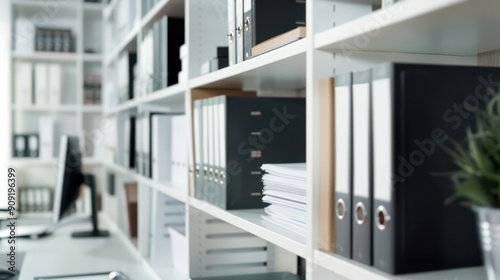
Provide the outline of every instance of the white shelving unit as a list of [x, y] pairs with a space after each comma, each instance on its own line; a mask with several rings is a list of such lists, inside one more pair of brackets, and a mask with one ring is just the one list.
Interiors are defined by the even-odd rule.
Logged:
[[97, 136], [102, 127], [98, 121], [103, 117], [102, 105], [98, 104], [86, 105], [83, 99], [84, 75], [89, 72], [96, 74], [102, 74], [102, 49], [97, 49], [92, 53], [86, 53], [87, 41], [101, 45], [101, 30], [94, 27], [102, 21], [103, 3], [87, 3], [82, 0], [53, 1], [13, 0], [10, 3], [11, 13], [13, 38], [31, 38], [34, 45], [35, 39], [35, 30], [16, 30], [16, 19], [25, 18], [33, 27], [69, 29], [73, 32], [74, 52], [46, 52], [31, 50], [17, 50], [14, 41], [10, 53], [12, 76], [12, 80], [16, 80], [15, 63], [19, 61], [28, 62], [33, 64], [42, 63], [61, 64], [62, 75], [61, 80], [61, 103], [40, 106], [36, 104], [30, 105], [22, 105], [16, 104], [15, 83], [6, 92], [12, 95], [14, 104], [10, 104], [12, 130], [8, 134], [19, 133], [39, 133], [38, 119], [43, 116], [48, 116], [54, 118], [54, 159], [28, 158], [15, 158], [9, 155], [9, 162], [23, 178], [18, 185], [31, 187], [44, 186], [55, 186], [59, 138], [63, 133], [78, 136], [83, 156], [83, 171], [96, 175], [99, 188], [105, 184], [102, 169], [102, 161], [98, 149], [100, 145]]
[[[161, 0], [143, 16], [140, 0], [111, 0], [108, 5], [77, 2], [60, 6], [60, 13], [71, 13], [75, 15], [77, 52], [67, 54], [45, 53], [23, 54], [12, 52], [11, 61], [56, 62], [75, 68], [75, 102], [54, 107], [30, 107], [11, 106], [13, 116], [26, 116], [32, 119], [41, 114], [63, 115], [73, 121], [77, 133], [83, 141], [89, 131], [99, 130], [105, 139], [109, 139], [108, 124], [131, 113], [137, 114], [151, 107], [190, 114], [191, 90], [201, 88], [235, 88], [257, 91], [260, 96], [306, 96], [307, 120], [307, 171], [308, 233], [305, 239], [291, 231], [266, 223], [261, 217], [263, 210], [226, 211], [195, 198], [189, 193], [180, 191], [169, 182], [159, 182], [138, 174], [134, 171], [98, 157], [84, 158], [85, 167], [99, 169], [101, 164], [123, 182], [133, 181], [139, 183], [139, 235], [136, 248], [148, 264], [152, 266], [161, 279], [186, 279], [193, 277], [212, 275], [207, 269], [208, 259], [206, 253], [212, 243], [207, 236], [231, 233], [239, 234], [267, 250], [254, 257], [265, 264], [261, 269], [268, 271], [297, 271], [296, 256], [304, 257], [307, 263], [307, 280], [338, 279], [420, 280], [441, 279], [484, 279], [484, 268], [471, 268], [393, 276], [330, 253], [319, 251], [317, 244], [318, 229], [319, 163], [319, 79], [343, 72], [360, 70], [385, 61], [430, 62], [473, 65], [477, 64], [477, 54], [500, 48], [500, 38], [498, 34], [500, 2], [496, 0], [403, 0], [388, 9], [359, 14], [347, 1], [333, 0], [306, 0], [307, 38], [241, 63], [201, 76], [199, 70], [202, 63], [210, 58], [216, 46], [226, 46], [227, 13], [218, 9], [228, 1], [184, 0]], [[83, 105], [82, 90], [83, 70], [97, 63], [96, 69], [102, 67], [103, 83], [116, 84], [117, 61], [123, 52], [137, 52], [141, 50], [142, 38], [151, 25], [163, 15], [183, 18], [185, 22], [185, 38], [188, 49], [188, 81], [108, 107]], [[154, 205], [163, 203], [162, 195], [183, 205], [186, 234], [189, 244], [189, 275], [181, 275], [169, 261], [158, 267], [150, 262], [150, 230], [156, 216]], [[116, 38], [103, 38], [102, 54], [84, 53], [84, 21], [86, 17], [94, 18], [97, 13], [103, 22], [102, 34], [113, 33], [113, 25], [124, 1], [135, 4], [135, 20]], [[121, 220], [119, 198], [103, 193], [104, 209], [113, 219]], [[56, 160], [12, 159], [12, 164], [29, 168], [44, 168], [56, 166]], [[11, 2], [14, 16], [20, 11], [32, 13], [41, 7], [38, 1], [16, 0]], [[116, 87], [109, 92], [111, 99], [116, 100], [118, 93]], [[218, 224], [223, 232], [216, 232], [209, 224]], [[245, 269], [235, 268], [232, 273], [246, 273]], [[170, 260], [174, 255], [166, 248], [166, 254]], [[96, 146], [103, 146], [104, 140], [96, 141]], [[96, 121], [103, 116], [104, 122]]]
[[[478, 53], [500, 48], [500, 36], [495, 36], [500, 22], [497, 12], [500, 8], [499, 2], [494, 0], [404, 0], [388, 9], [359, 14], [345, 1], [325, 0], [306, 1], [307, 34], [306, 38], [241, 63], [204, 75], [199, 75], [199, 68], [202, 62], [210, 57], [209, 51], [218, 46], [226, 45], [226, 29], [224, 15], [212, 1], [192, 0], [162, 0], [141, 18], [140, 1], [136, 1], [137, 20], [129, 29], [125, 36], [107, 52], [104, 58], [105, 73], [113, 73], [113, 66], [122, 52], [140, 50], [142, 37], [146, 29], [162, 15], [166, 15], [185, 18], [185, 36], [189, 51], [189, 69], [182, 69], [190, 74], [188, 82], [172, 86], [105, 109], [106, 118], [114, 119], [128, 112], [139, 112], [145, 107], [153, 105], [172, 110], [181, 106], [186, 114], [190, 115], [190, 89], [205, 88], [236, 88], [258, 91], [258, 95], [275, 96], [305, 96], [307, 109], [308, 222], [309, 228], [307, 238], [302, 238], [295, 233], [266, 223], [261, 217], [263, 210], [226, 211], [186, 194], [174, 190], [171, 185], [154, 181], [113, 163], [106, 162], [105, 166], [111, 171], [138, 182], [145, 192], [159, 192], [185, 204], [187, 235], [190, 243], [190, 277], [203, 276], [203, 270], [197, 264], [206, 262], [199, 250], [204, 247], [203, 238], [205, 230], [203, 225], [206, 217], [228, 224], [259, 238], [281, 253], [268, 260], [272, 263], [281, 261], [281, 265], [270, 266], [270, 271], [288, 270], [293, 271], [297, 268], [289, 265], [294, 256], [301, 256], [307, 260], [307, 279], [382, 279], [386, 280], [463, 279], [484, 279], [483, 268], [469, 268], [395, 276], [386, 274], [377, 270], [317, 249], [318, 205], [319, 114], [318, 81], [322, 78], [346, 71], [360, 70], [382, 62], [395, 61], [476, 65]], [[112, 0], [104, 10], [104, 20], [110, 24], [120, 0]], [[163, 272], [157, 271], [162, 276], [175, 271], [167, 264]], [[140, 245], [138, 249], [148, 259], [148, 250]], [[146, 213], [142, 218], [149, 218]]]

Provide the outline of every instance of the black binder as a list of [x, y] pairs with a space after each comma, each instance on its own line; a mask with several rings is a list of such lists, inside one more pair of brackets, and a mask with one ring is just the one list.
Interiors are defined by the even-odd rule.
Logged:
[[125, 137], [128, 141], [129, 142], [125, 144], [128, 145], [128, 154], [129, 152], [127, 167], [131, 168], [135, 168], [136, 158], [135, 160], [136, 152], [136, 117], [134, 116], [130, 116], [128, 120], [130, 128], [130, 135]]
[[244, 0], [243, 9], [243, 26], [244, 36], [243, 40], [244, 48], [244, 60], [251, 58], [251, 49], [256, 45], [271, 38], [301, 26], [305, 26], [306, 19], [305, 14], [305, 1], [301, 0]]
[[352, 172], [352, 201], [351, 214], [352, 222], [352, 258], [361, 263], [368, 265], [372, 265], [372, 175], [371, 156], [370, 105], [371, 94], [370, 81], [371, 71], [364, 71], [354, 72], [352, 78], [353, 83], [352, 90], [352, 150], [353, 169]]
[[[264, 98], [219, 96], [195, 101], [195, 106], [214, 106], [209, 109], [215, 117], [208, 118], [219, 122], [218, 130], [207, 131], [206, 127], [201, 128], [208, 139], [208, 149], [217, 152], [215, 163], [219, 162], [221, 166], [213, 166], [211, 160], [208, 161], [209, 169], [213, 169], [212, 173], [202, 180], [203, 186], [197, 187], [196, 197], [227, 210], [261, 208], [265, 207], [262, 198], [261, 166], [265, 163], [281, 163], [304, 162], [306, 158], [305, 147], [305, 125], [306, 121], [305, 108], [305, 98]], [[214, 137], [213, 133], [221, 133]]]
[[35, 158], [39, 156], [39, 149], [40, 145], [39, 141], [39, 137], [38, 133], [31, 133], [33, 134], [28, 134], [24, 137], [26, 137], [26, 152], [25, 152], [28, 157]]
[[335, 147], [335, 197], [334, 246], [334, 253], [348, 258], [352, 257], [351, 251], [352, 227], [353, 206], [352, 205], [352, 91], [351, 87], [352, 79], [352, 73], [337, 75], [334, 78], [335, 92], [334, 90], [335, 106], [334, 118], [335, 122], [335, 139], [334, 143]]
[[[167, 36], [167, 43], [168, 47], [166, 65], [163, 66], [166, 70], [166, 73], [162, 73], [167, 75], [167, 87], [178, 83], [178, 74], [182, 69], [182, 63], [180, 59], [179, 53], [180, 47], [184, 44], [185, 40], [185, 31], [184, 19], [181, 19], [168, 17], [166, 25], [167, 25], [167, 29], [166, 34], [163, 34], [163, 36]], [[162, 46], [162, 48], [167, 48], [167, 46]]]
[[499, 92], [500, 68], [403, 64], [386, 64], [372, 70], [373, 78], [372, 82], [373, 94], [372, 102], [374, 193], [374, 235], [373, 250], [375, 267], [391, 274], [409, 273], [481, 265], [481, 255], [474, 213], [457, 202], [446, 206], [444, 201], [453, 194], [453, 185], [449, 178], [432, 174], [457, 170], [452, 159], [439, 145], [446, 145], [449, 137], [461, 142], [466, 137], [466, 126], [475, 129], [475, 119], [470, 109], [485, 108], [486, 102], [483, 98], [490, 92]]
[[13, 146], [12, 144], [13, 150], [13, 156], [16, 157], [27, 157], [28, 155], [27, 145], [27, 140], [25, 136], [24, 135], [16, 134], [13, 137]]

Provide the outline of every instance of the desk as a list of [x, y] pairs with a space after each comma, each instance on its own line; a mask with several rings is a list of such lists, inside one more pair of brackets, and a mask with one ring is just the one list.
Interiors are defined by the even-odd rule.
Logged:
[[[92, 225], [89, 221], [67, 224], [56, 229], [52, 235], [37, 239], [17, 239], [17, 253], [25, 252], [19, 280], [32, 280], [36, 276], [73, 274], [110, 271], [117, 270], [124, 272], [132, 279], [159, 279], [148, 264], [144, 260], [130, 242], [112, 221], [104, 214], [99, 214], [100, 229], [110, 230], [110, 236], [106, 238], [83, 238], [77, 239], [71, 238], [71, 233], [75, 231], [90, 230]], [[6, 240], [2, 240], [1, 249], [1, 254], [4, 255], [7, 247]]]

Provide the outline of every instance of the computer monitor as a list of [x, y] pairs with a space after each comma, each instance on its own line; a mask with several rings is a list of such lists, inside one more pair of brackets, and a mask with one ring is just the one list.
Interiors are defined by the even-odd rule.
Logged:
[[107, 231], [100, 231], [98, 228], [96, 194], [95, 180], [93, 175], [84, 175], [82, 172], [82, 158], [79, 146], [79, 141], [77, 137], [62, 135], [60, 143], [60, 148], [56, 186], [54, 194], [53, 221], [54, 224], [58, 223], [62, 218], [70, 212], [79, 195], [81, 185], [84, 184], [91, 189], [92, 216], [93, 230], [84, 232], [76, 232], [71, 235], [74, 237], [102, 237], [110, 235]]

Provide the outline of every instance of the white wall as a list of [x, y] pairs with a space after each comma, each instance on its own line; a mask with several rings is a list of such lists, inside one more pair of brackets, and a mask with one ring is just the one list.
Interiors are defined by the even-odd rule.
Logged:
[[11, 113], [10, 109], [11, 89], [11, 75], [10, 71], [11, 67], [10, 53], [11, 39], [11, 12], [10, 1], [0, 1], [0, 135], [0, 208], [5, 208], [7, 203], [7, 175], [8, 161], [11, 155], [10, 143], [11, 145], [10, 137]]

